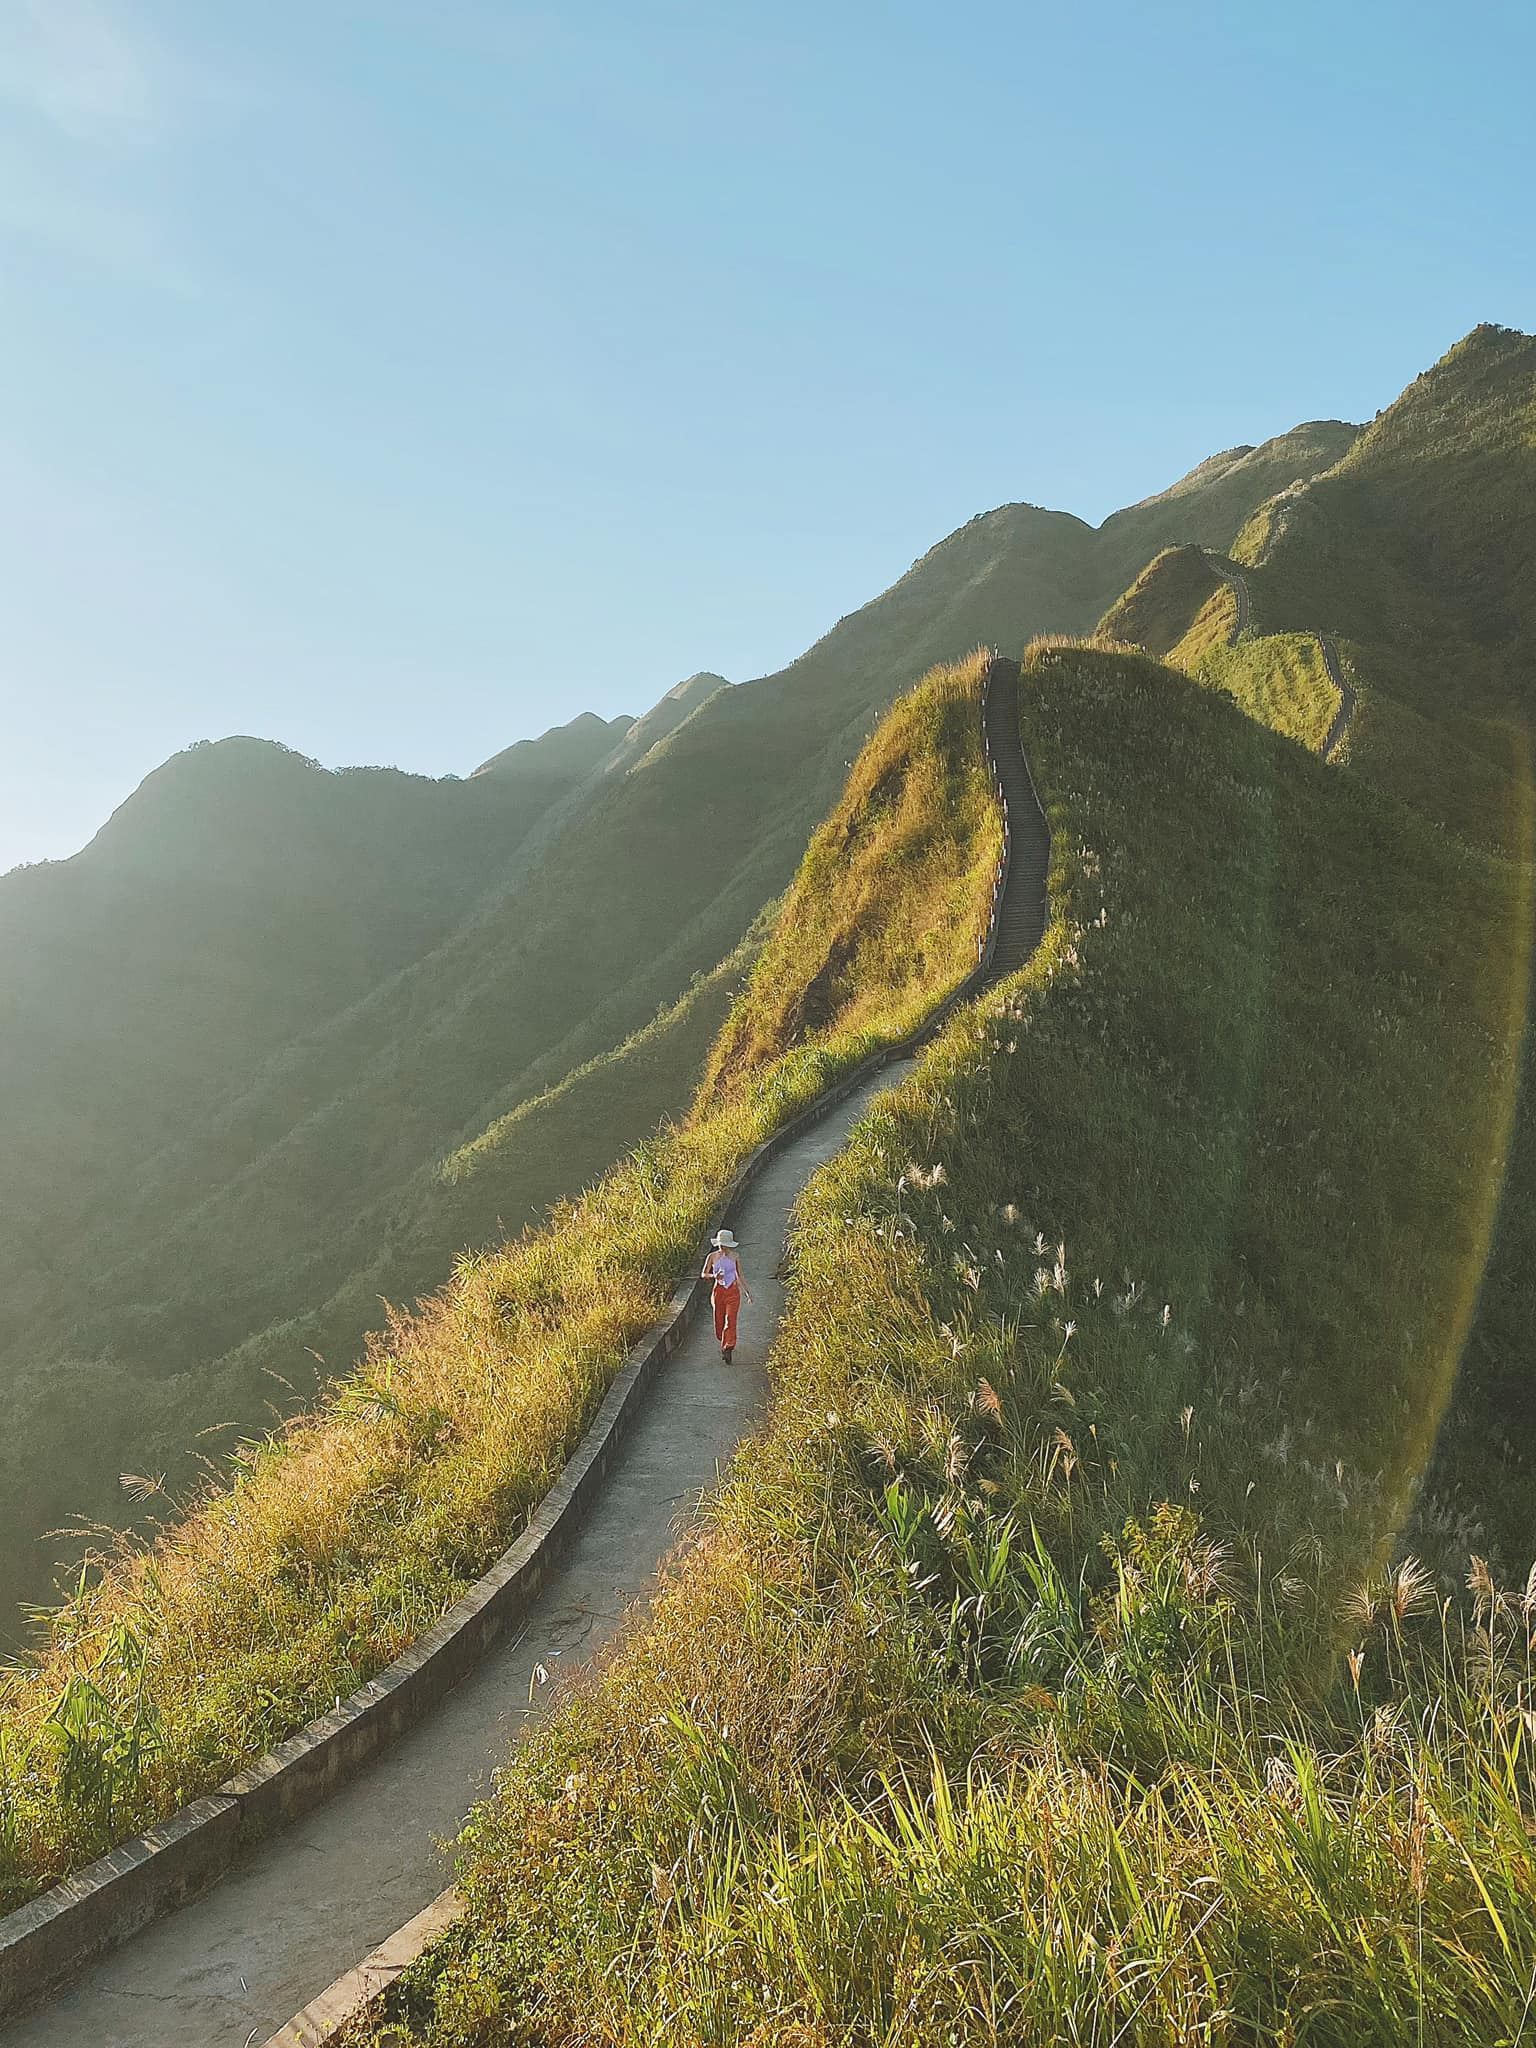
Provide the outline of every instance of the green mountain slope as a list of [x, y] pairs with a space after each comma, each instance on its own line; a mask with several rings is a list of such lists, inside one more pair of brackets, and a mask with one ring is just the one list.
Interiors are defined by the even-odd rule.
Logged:
[[[1226, 540], [1190, 528], [1219, 590], [1166, 533], [1131, 570], [1110, 619], [1168, 642], [1169, 662], [1057, 636], [1026, 652], [1020, 728], [1052, 823], [1051, 926], [1029, 967], [963, 1011], [807, 1192], [796, 1225], [769, 1420], [746, 1444], [659, 1600], [523, 1750], [464, 1835], [464, 1925], [395, 1987], [384, 2040], [472, 2048], [499, 2041], [1103, 2042], [1474, 2044], [1521, 2039], [1536, 1978], [1536, 1873], [1529, 1775], [1532, 1596], [1465, 1553], [1481, 1528], [1531, 1531], [1523, 1445], [1496, 1445], [1528, 1399], [1533, 1155], [1521, 1108], [1532, 916], [1536, 341], [1479, 329], [1314, 480], [1285, 479]], [[803, 854], [778, 916], [648, 1028], [533, 1099], [528, 1078], [621, 1016], [665, 926], [675, 973], [769, 883], [805, 789], [854, 727], [873, 676], [814, 665], [851, 621], [771, 686], [710, 692], [628, 771], [598, 777], [512, 892], [474, 918], [517, 947], [523, 980], [465, 952], [441, 984], [503, 1032], [503, 1107], [436, 1174], [448, 1192], [574, 1145], [591, 1115], [620, 1118], [631, 1081], [668, 1093], [744, 973], [687, 1123], [660, 1131], [547, 1228], [469, 1262], [423, 1315], [395, 1318], [359, 1373], [240, 1461], [148, 1556], [125, 1554], [71, 1600], [0, 1706], [0, 1882], [19, 1897], [277, 1735], [439, 1613], [545, 1484], [746, 1144], [964, 972], [998, 843], [975, 740], [979, 663], [941, 671], [884, 721]], [[1034, 605], [1048, 554], [1062, 605], [1111, 602], [1091, 574], [1121, 543], [1015, 507], [919, 563], [944, 621]], [[1136, 517], [1229, 487], [1241, 453]], [[341, 1122], [356, 1188], [369, 1184], [372, 1137]], [[1028, 591], [1008, 575], [1007, 532], [1031, 535]], [[535, 984], [566, 1036], [537, 1052]], [[53, 1716], [76, 1699], [88, 1772]], [[1402, 1555], [1405, 1526], [1447, 1576]]]
[[[7, 1378], [27, 1373], [27, 1412], [43, 1421], [43, 1377], [94, 1359], [103, 1431], [68, 1457], [76, 1509], [112, 1520], [123, 1512], [115, 1475], [154, 1462], [177, 1431], [259, 1422], [281, 1384], [311, 1385], [314, 1362], [298, 1333], [330, 1302], [404, 1296], [444, 1275], [433, 1224], [378, 1230], [381, 1215], [413, 1213], [410, 1194], [447, 1154], [639, 1032], [701, 975], [713, 974], [792, 875], [814, 826], [840, 791], [847, 764], [886, 706], [930, 666], [984, 642], [1015, 645], [1039, 629], [1085, 629], [1158, 546], [1188, 540], [1225, 548], [1264, 497], [1336, 458], [1355, 430], [1315, 426], [1203, 466], [1170, 492], [1092, 528], [1066, 515], [1013, 505], [971, 521], [779, 675], [732, 689], [698, 676], [608, 748], [584, 721], [561, 744], [592, 740], [586, 774], [569, 771], [449, 931], [340, 1004], [262, 1039], [220, 1070], [226, 1085], [178, 1097], [168, 1074], [147, 1077], [144, 1112], [90, 1170], [92, 1197], [68, 1230], [15, 1231], [0, 1327]], [[60, 1188], [86, 1178], [91, 1133], [116, 1105], [77, 1071], [73, 1103], [82, 1131]], [[514, 748], [454, 792], [487, 807], [526, 770]], [[326, 1363], [340, 1365], [361, 1331], [332, 1317]], [[492, 1202], [463, 1218], [469, 1243], [487, 1241], [501, 1211]], [[33, 1103], [39, 1131], [65, 1114], [49, 1087]], [[106, 1420], [135, 1413], [135, 1390], [151, 1386], [138, 1436]], [[610, 1158], [645, 1127], [633, 1119], [606, 1133]], [[47, 1469], [60, 1447], [29, 1442], [16, 1454]], [[209, 1361], [220, 1360], [217, 1406], [199, 1392]], [[11, 1583], [37, 1584], [36, 1556]], [[42, 1006], [32, 1037], [50, 1028]]]
[[277, 745], [243, 738], [191, 749], [153, 773], [79, 856], [0, 877], [0, 937], [8, 959], [0, 1058], [0, 1217], [24, 1215], [38, 1234], [75, 1228], [109, 1197], [115, 1178], [248, 1078], [252, 1066], [438, 944], [497, 877], [538, 817], [620, 737], [594, 719], [595, 733], [565, 733], [535, 744], [498, 786], [431, 781], [390, 770], [327, 771]]
[[1166, 549], [1154, 558], [1100, 621], [1095, 634], [1107, 642], [1134, 645], [1160, 658], [1171, 653], [1189, 634], [1193, 625], [1224, 587], [1204, 551], [1192, 545]]
[[[1518, 838], [1529, 705], [1536, 341], [1480, 331], [1394, 406], [1336, 472], [1263, 512], [1235, 548], [1252, 622], [1235, 647], [1195, 630], [1215, 597], [1192, 575], [1137, 600], [1194, 673], [1100, 647], [1042, 644], [1026, 664], [1023, 730], [1053, 820], [1053, 925], [1032, 967], [958, 1019], [913, 1080], [811, 1187], [798, 1227], [770, 1427], [748, 1445], [659, 1605], [507, 1770], [462, 1839], [466, 1919], [356, 2037], [462, 2048], [493, 2039], [882, 2041], [1431, 2042], [1457, 2048], [1521, 2038], [1536, 1960], [1536, 1860], [1531, 1853], [1529, 1499], [1513, 1582], [1466, 1555], [1473, 1521], [1513, 1502], [1511, 1453], [1473, 1463], [1471, 1423], [1497, 1412], [1489, 1364], [1529, 1399], [1524, 1135], [1505, 1146], [1524, 1046], [1532, 865]], [[1355, 713], [1332, 766], [1297, 736], [1331, 729], [1343, 678]], [[1415, 1536], [1438, 1539], [1441, 1584], [1398, 1548], [1417, 1497]]]
[[756, 949], [751, 941], [642, 1031], [495, 1122], [472, 1143], [417, 1173], [388, 1199], [349, 1219], [358, 1265], [339, 1288], [307, 1311], [181, 1373], [150, 1376], [88, 1354], [19, 1370], [9, 1392], [11, 1428], [0, 1448], [0, 1491], [17, 1526], [56, 1529], [102, 1489], [101, 1446], [137, 1474], [153, 1474], [164, 1483], [147, 1505], [164, 1512], [167, 1496], [184, 1499], [204, 1477], [206, 1458], [264, 1419], [263, 1403], [282, 1413], [316, 1390], [330, 1367], [343, 1371], [384, 1317], [386, 1300], [406, 1301], [432, 1292], [459, 1261], [542, 1219], [550, 1206], [597, 1180], [610, 1163], [616, 1139], [639, 1140], [686, 1100]]
[[1337, 700], [1318, 653], [1317, 630], [1335, 634], [1357, 700], [1347, 745], [1348, 769], [1409, 806], [1473, 857], [1486, 853], [1519, 887], [1499, 942], [1488, 946], [1475, 971], [1503, 1007], [1502, 1039], [1525, 1048], [1521, 1084], [1505, 1103], [1509, 1140], [1484, 1158], [1485, 1200], [1499, 1212], [1491, 1258], [1466, 1260], [1463, 1312], [1470, 1326], [1460, 1372], [1419, 1507], [1414, 1539], [1424, 1548], [1454, 1556], [1473, 1546], [1524, 1572], [1536, 1532], [1536, 1270], [1536, 1116], [1528, 1021], [1536, 809], [1532, 731], [1536, 708], [1536, 511], [1530, 483], [1536, 443], [1536, 337], [1482, 326], [1415, 382], [1364, 434], [1335, 472], [1264, 507], [1235, 547], [1250, 588], [1256, 635], [1246, 646], [1195, 667], [1261, 715], [1320, 726]]
[[[721, 2013], [737, 2034], [818, 2040], [1298, 2040], [1297, 2017], [1327, 2011], [1319, 2042], [1409, 2039], [1428, 1992], [1429, 2040], [1485, 2041], [1519, 2019], [1536, 1933], [1536, 1877], [1474, 1672], [1437, 1664], [1436, 1607], [1411, 1576], [1395, 1582], [1401, 1618], [1351, 1598], [1364, 1701], [1332, 1654], [1341, 1595], [1395, 1533], [1457, 1352], [1462, 1266], [1486, 1236], [1480, 1177], [1500, 1096], [1497, 997], [1475, 970], [1502, 938], [1509, 886], [1394, 799], [1337, 773], [1172, 671], [1120, 654], [1045, 647], [1028, 666], [1023, 728], [1054, 827], [1053, 925], [1032, 968], [958, 1020], [915, 1078], [811, 1188], [792, 1250], [796, 1287], [775, 1360], [776, 1404], [766, 1439], [750, 1443], [659, 1609], [509, 1770], [464, 1837], [465, 1928], [416, 1971], [391, 2012], [407, 2041], [459, 2048], [491, 2038], [707, 2038]], [[1503, 1642], [1498, 1685], [1524, 1670]]]

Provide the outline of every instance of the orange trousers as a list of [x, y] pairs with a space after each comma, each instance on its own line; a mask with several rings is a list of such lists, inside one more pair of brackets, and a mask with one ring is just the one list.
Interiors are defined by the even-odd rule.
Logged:
[[733, 1348], [737, 1340], [737, 1324], [741, 1297], [740, 1282], [727, 1286], [717, 1284], [713, 1287], [712, 1296], [715, 1336], [722, 1349]]

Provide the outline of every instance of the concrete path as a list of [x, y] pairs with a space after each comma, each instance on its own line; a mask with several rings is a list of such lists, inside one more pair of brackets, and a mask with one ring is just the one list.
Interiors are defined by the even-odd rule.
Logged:
[[1250, 596], [1246, 578], [1235, 569], [1228, 558], [1206, 550], [1206, 560], [1213, 572], [1232, 589], [1236, 602], [1236, 619], [1228, 634], [1228, 646], [1236, 646], [1250, 629]]
[[1339, 693], [1339, 707], [1321, 750], [1321, 757], [1325, 762], [1331, 760], [1348, 733], [1355, 709], [1356, 693], [1345, 673], [1335, 639], [1330, 634], [1318, 633], [1317, 637], [1327, 675]]
[[704, 1316], [664, 1368], [564, 1566], [540, 1598], [523, 1632], [494, 1654], [423, 1723], [317, 1810], [274, 1838], [206, 1895], [90, 1967], [48, 2007], [0, 2027], [3, 2048], [239, 2048], [264, 2040], [348, 1967], [434, 1898], [451, 1879], [448, 1842], [531, 1716], [546, 1712], [564, 1667], [601, 1647], [631, 1603], [646, 1594], [679, 1526], [765, 1404], [764, 1360], [784, 1308], [776, 1273], [792, 1204], [812, 1172], [837, 1151], [874, 1096], [912, 1070], [907, 1060], [884, 1069], [769, 1165], [750, 1192], [738, 1233], [754, 1303], [745, 1309], [734, 1365], [724, 1367]]

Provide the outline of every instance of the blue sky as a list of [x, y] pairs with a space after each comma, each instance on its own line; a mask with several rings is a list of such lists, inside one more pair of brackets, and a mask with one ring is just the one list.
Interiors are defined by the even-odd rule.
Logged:
[[1048, 5], [606, 0], [541, 9], [481, 0], [0, 0], [0, 865], [72, 852], [156, 762], [196, 738], [254, 731], [321, 757], [460, 773], [513, 739], [586, 709], [638, 711], [701, 666], [741, 679], [778, 667], [974, 511], [1022, 497], [1094, 517], [1158, 488], [1213, 450], [1323, 415], [1365, 418], [1479, 318], [1536, 328], [1531, 196], [1536, 190], [1536, 17], [1525, 4]]

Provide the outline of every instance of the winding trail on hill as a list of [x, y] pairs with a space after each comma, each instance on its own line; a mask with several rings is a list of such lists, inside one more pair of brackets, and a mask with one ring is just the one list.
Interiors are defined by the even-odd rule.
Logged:
[[[1314, 630], [1327, 676], [1339, 694], [1339, 705], [1320, 750], [1320, 758], [1325, 762], [1331, 761], [1348, 734], [1356, 706], [1356, 692], [1345, 672], [1335, 636]], [[1207, 551], [1204, 558], [1215, 574], [1234, 591], [1237, 613], [1235, 623], [1229, 630], [1226, 645], [1234, 648], [1249, 631], [1252, 622], [1248, 581], [1226, 558]]]
[[1321, 749], [1321, 757], [1326, 762], [1331, 760], [1349, 732], [1356, 705], [1356, 691], [1346, 675], [1334, 636], [1320, 632], [1316, 635], [1326, 671], [1340, 698], [1339, 706]]
[[[656, 1380], [563, 1564], [553, 1571], [518, 1634], [501, 1645], [427, 1718], [319, 1807], [261, 1845], [214, 1888], [90, 1966], [47, 2006], [0, 2028], [5, 2048], [250, 2048], [280, 2028], [284, 2042], [324, 2039], [324, 2031], [288, 2028], [285, 2021], [394, 1932], [437, 1903], [437, 1926], [452, 1914], [443, 1887], [451, 1869], [450, 1844], [470, 1806], [487, 1791], [519, 1732], [545, 1715], [561, 1690], [559, 1674], [598, 1651], [651, 1588], [679, 1530], [767, 1402], [765, 1361], [783, 1315], [784, 1291], [775, 1270], [794, 1202], [812, 1174], [836, 1153], [879, 1093], [903, 1080], [916, 1062], [909, 1053], [873, 1073], [767, 1165], [749, 1190], [737, 1225], [756, 1302], [745, 1313], [735, 1363], [722, 1365], [707, 1315], [699, 1316]], [[1026, 963], [1046, 928], [1049, 832], [1018, 738], [1018, 664], [994, 660], [985, 732], [1006, 809], [1010, 846], [1006, 879], [993, 908], [994, 949], [984, 979], [998, 979]]]
[[1228, 558], [1207, 551], [1205, 556], [1208, 566], [1233, 591], [1236, 602], [1236, 620], [1228, 632], [1227, 645], [1234, 648], [1250, 629], [1250, 598], [1247, 580], [1232, 564]]

